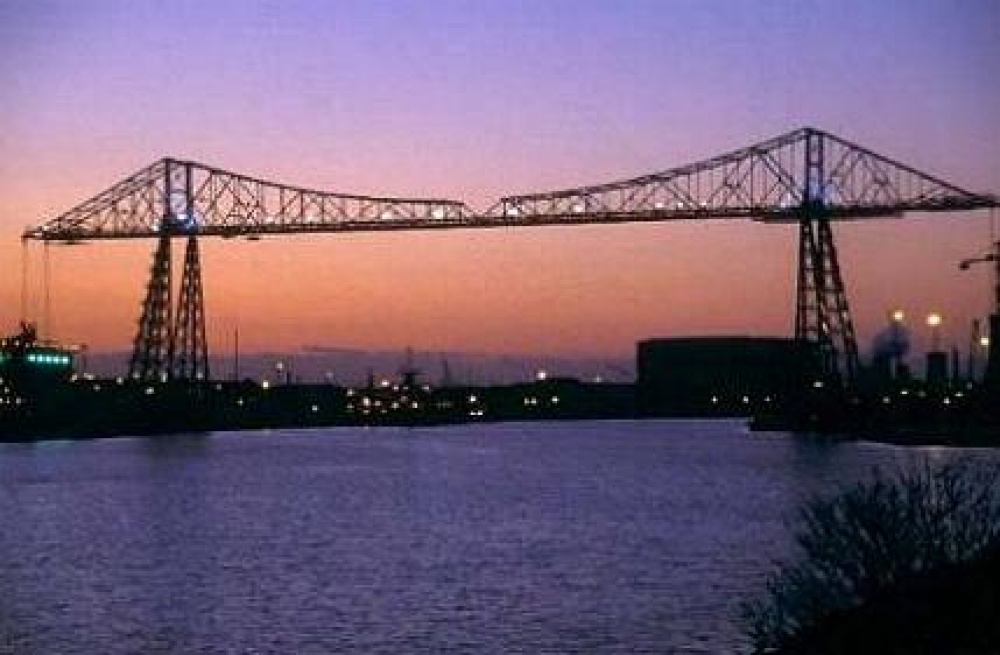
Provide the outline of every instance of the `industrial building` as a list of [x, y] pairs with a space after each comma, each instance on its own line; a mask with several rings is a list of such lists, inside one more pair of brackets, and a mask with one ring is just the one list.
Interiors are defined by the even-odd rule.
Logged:
[[717, 415], [741, 416], [777, 409], [815, 383], [815, 376], [810, 363], [815, 361], [801, 342], [792, 339], [738, 336], [731, 337], [657, 338], [637, 343], [637, 403], [640, 416], [694, 416]]

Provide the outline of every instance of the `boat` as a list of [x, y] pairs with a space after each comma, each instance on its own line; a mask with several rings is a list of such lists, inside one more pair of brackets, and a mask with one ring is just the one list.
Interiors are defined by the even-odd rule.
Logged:
[[69, 383], [74, 371], [75, 350], [39, 338], [36, 325], [21, 321], [19, 333], [0, 339], [0, 428], [32, 421], [43, 411], [47, 400], [51, 395], [60, 393]]

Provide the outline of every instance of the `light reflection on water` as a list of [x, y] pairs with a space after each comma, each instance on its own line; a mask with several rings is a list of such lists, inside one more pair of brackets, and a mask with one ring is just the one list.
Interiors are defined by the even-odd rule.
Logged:
[[[906, 466], [933, 458], [937, 463], [959, 455], [950, 449], [907, 449], [869, 444], [823, 444], [777, 435], [749, 435], [740, 422], [659, 421], [508, 424], [411, 429], [330, 429], [0, 446], [0, 653], [709, 653], [738, 651], [747, 647], [738, 620], [738, 603], [759, 593], [773, 562], [791, 549], [787, 522], [805, 497], [866, 476], [874, 466]], [[973, 457], [998, 457], [992, 451], [975, 451]]]

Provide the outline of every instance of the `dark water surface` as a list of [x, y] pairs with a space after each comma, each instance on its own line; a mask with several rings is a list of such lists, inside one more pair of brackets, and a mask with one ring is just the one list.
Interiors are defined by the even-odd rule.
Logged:
[[[739, 603], [758, 594], [775, 558], [790, 552], [787, 522], [804, 497], [867, 476], [875, 465], [904, 466], [959, 457], [959, 451], [856, 444], [822, 445], [778, 435], [749, 435], [739, 422], [587, 422], [483, 425], [417, 429], [333, 429], [0, 446], [0, 653], [291, 653], [720, 653], [746, 649], [738, 616]], [[980, 450], [973, 457], [997, 457]]]

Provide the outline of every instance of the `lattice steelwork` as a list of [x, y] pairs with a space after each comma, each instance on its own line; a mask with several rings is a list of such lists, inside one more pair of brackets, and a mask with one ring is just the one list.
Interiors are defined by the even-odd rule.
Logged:
[[830, 222], [820, 217], [805, 216], [800, 224], [799, 245], [799, 257], [795, 333], [796, 338], [815, 345], [819, 355], [819, 370], [827, 380], [839, 383], [853, 381], [860, 367], [857, 342], [835, 248]]
[[[906, 211], [958, 211], [999, 206], [996, 196], [972, 193], [818, 129], [805, 128], [701, 162], [617, 182], [551, 192], [503, 197], [485, 213], [476, 214], [464, 203], [453, 200], [382, 198], [323, 192], [266, 181], [188, 161], [163, 159], [57, 218], [24, 234], [24, 238], [68, 242], [99, 239], [160, 238], [163, 249], [164, 235], [239, 237], [271, 234], [583, 224], [698, 219], [747, 218], [769, 222], [793, 222], [801, 228], [795, 336], [819, 345], [827, 375], [850, 381], [858, 367], [857, 346], [830, 225], [834, 220], [897, 216]], [[163, 282], [150, 283], [131, 368], [142, 376], [159, 365]], [[200, 273], [192, 272], [182, 309], [184, 339], [204, 328], [202, 314]], [[170, 363], [169, 375], [196, 376], [186, 359], [180, 372]]]
[[808, 133], [805, 144], [805, 184], [803, 200], [798, 212], [799, 228], [799, 248], [795, 335], [797, 339], [814, 345], [819, 357], [819, 372], [826, 380], [839, 384], [853, 381], [860, 367], [857, 343], [835, 246], [831, 224], [825, 208], [825, 140], [818, 133]]
[[[504, 197], [485, 213], [476, 214], [463, 202], [448, 200], [383, 198], [322, 192], [273, 183], [192, 162], [165, 159], [141, 171], [59, 217], [25, 233], [24, 238], [55, 241], [158, 237], [164, 225], [173, 233], [229, 237], [273, 234], [625, 222], [683, 219], [745, 218], [799, 223], [802, 204], [809, 198], [830, 219], [896, 216], [905, 211], [953, 211], [998, 206], [997, 197], [970, 192], [814, 128], [805, 128], [705, 161], [618, 182], [554, 192]], [[823, 162], [812, 180], [807, 180], [807, 148], [819, 143]]]
[[154, 380], [167, 379], [171, 369], [173, 334], [173, 316], [171, 266], [171, 237], [164, 233], [159, 239], [154, 255], [150, 276], [131, 356], [128, 375], [133, 379]]
[[[896, 216], [905, 211], [949, 211], [996, 206], [997, 198], [970, 192], [820, 130], [805, 128], [708, 160], [652, 174], [611, 183], [543, 193], [505, 197], [491, 210], [492, 214], [529, 223], [641, 221], [645, 220], [743, 218], [771, 221], [799, 222], [802, 204], [812, 202], [831, 219]], [[807, 165], [810, 150], [821, 153], [820, 166], [810, 171]]]
[[205, 315], [198, 241], [195, 235], [187, 236], [183, 270], [177, 307], [173, 303], [173, 286], [171, 244], [171, 236], [166, 233], [160, 236], [154, 255], [150, 278], [134, 344], [129, 373], [130, 378], [151, 381], [184, 380], [189, 381], [208, 380], [210, 376], [205, 323]]
[[205, 324], [205, 317], [198, 241], [195, 236], [188, 236], [187, 241], [176, 323], [174, 327], [170, 367], [170, 374], [172, 378], [188, 380], [207, 380], [210, 376]]
[[26, 238], [61, 241], [158, 237], [165, 228], [170, 233], [231, 237], [235, 236], [357, 230], [399, 229], [423, 227], [424, 223], [455, 222], [473, 214], [464, 203], [448, 200], [385, 198], [323, 192], [269, 182], [188, 161], [162, 159], [50, 222], [25, 234]]

